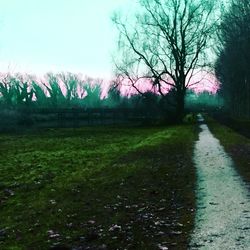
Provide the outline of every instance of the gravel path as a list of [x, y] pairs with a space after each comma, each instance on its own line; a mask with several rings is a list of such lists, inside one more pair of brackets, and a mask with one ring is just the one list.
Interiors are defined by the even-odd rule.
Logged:
[[[193, 233], [190, 245], [190, 249], [212, 249], [218, 250], [223, 249], [227, 250], [232, 249], [250, 249], [250, 195], [243, 181], [234, 168], [232, 160], [224, 150], [220, 143], [212, 134], [205, 123], [200, 125], [201, 131], [194, 152], [194, 160], [197, 170], [198, 179], [197, 182], [197, 208], [195, 222], [195, 229]], [[201, 115], [198, 118], [200, 122], [204, 121]]]

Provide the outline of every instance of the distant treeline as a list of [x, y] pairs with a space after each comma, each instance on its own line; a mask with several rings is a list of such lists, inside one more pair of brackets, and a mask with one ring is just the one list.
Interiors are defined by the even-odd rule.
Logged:
[[0, 81], [0, 106], [8, 108], [24, 108], [35, 107], [39, 108], [50, 107], [59, 107], [63, 108], [68, 107], [79, 106], [97, 107], [101, 105], [101, 98], [102, 90], [101, 88], [102, 80], [88, 78], [82, 79], [77, 74], [67, 73], [55, 74], [49, 73], [42, 79], [37, 80], [35, 77], [19, 74], [11, 75], [9, 74], [3, 77]]
[[[60, 123], [64, 120], [81, 121], [87, 124], [98, 123], [111, 123], [135, 120], [141, 119], [143, 122], [148, 121], [161, 120], [169, 123], [175, 120], [175, 113], [174, 92], [170, 92], [164, 97], [149, 91], [142, 94], [135, 94], [135, 91], [127, 95], [122, 94], [120, 88], [113, 84], [108, 85], [100, 79], [95, 79], [87, 77], [83, 78], [77, 74], [67, 73], [53, 74], [51, 73], [46, 75], [43, 79], [37, 79], [34, 77], [19, 74], [3, 76], [0, 80], [0, 127], [9, 127], [9, 124], [20, 124], [27, 125], [35, 123], [46, 122]], [[186, 99], [187, 108], [191, 111], [198, 111], [202, 109], [207, 109], [219, 107], [221, 103], [215, 95], [205, 92], [198, 95], [189, 90]]]
[[11, 74], [1, 77], [0, 82], [0, 105], [1, 109], [23, 109], [46, 108], [127, 108], [144, 108], [152, 110], [152, 111], [159, 110], [159, 107], [163, 107], [160, 96], [151, 92], [144, 93], [143, 96], [136, 94], [131, 94], [128, 96], [122, 95], [120, 89], [112, 84], [109, 86], [100, 79], [96, 79], [87, 77], [83, 78], [76, 74], [68, 73], [53, 74], [49, 73], [42, 79], [36, 79], [35, 77], [19, 74], [11, 75]]

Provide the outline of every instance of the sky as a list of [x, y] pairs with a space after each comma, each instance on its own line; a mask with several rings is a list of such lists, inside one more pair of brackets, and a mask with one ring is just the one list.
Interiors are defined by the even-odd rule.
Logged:
[[0, 0], [0, 71], [21, 72], [32, 74], [43, 74], [49, 71], [58, 72], [65, 71], [67, 72], [80, 73], [94, 77], [109, 78], [112, 76], [112, 56], [115, 52], [117, 37], [117, 32], [115, 27], [111, 20], [112, 13], [116, 10], [128, 8], [130, 0]]

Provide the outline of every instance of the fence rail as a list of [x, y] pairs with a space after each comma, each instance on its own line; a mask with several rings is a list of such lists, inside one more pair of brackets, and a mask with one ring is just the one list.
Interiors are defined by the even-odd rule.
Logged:
[[62, 108], [40, 108], [38, 109], [23, 109], [18, 111], [24, 115], [24, 116], [29, 117], [35, 121], [35, 123], [50, 122], [56, 122], [58, 126], [63, 126], [69, 124], [76, 126], [82, 125], [103, 124], [113, 124], [133, 122], [140, 122], [152, 120], [157, 120], [161, 118], [161, 114], [158, 112], [152, 112], [152, 110], [141, 109], [121, 108]]

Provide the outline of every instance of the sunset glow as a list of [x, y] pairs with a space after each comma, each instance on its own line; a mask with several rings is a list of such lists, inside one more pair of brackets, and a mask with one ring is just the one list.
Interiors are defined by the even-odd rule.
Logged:
[[[121, 10], [129, 12], [133, 11], [136, 7], [135, 3], [130, 0], [123, 1], [111, 0], [104, 1], [96, 0], [90, 2], [78, 0], [75, 0], [73, 5], [70, 1], [64, 0], [58, 0], [52, 1], [46, 0], [36, 3], [32, 0], [3, 0], [0, 5], [3, 12], [2, 19], [2, 23], [0, 27], [1, 36], [4, 37], [0, 45], [0, 65], [2, 73], [7, 72], [11, 74], [20, 73], [26, 75], [33, 75], [37, 78], [43, 80], [45, 73], [52, 72], [55, 74], [63, 72], [71, 72], [78, 75], [82, 79], [86, 76], [102, 79], [102, 85], [104, 96], [112, 81], [117, 79], [114, 78], [114, 67], [112, 59], [115, 55], [118, 34], [111, 20], [111, 17], [114, 11]], [[190, 88], [198, 93], [204, 90], [214, 93], [218, 90], [218, 83], [212, 74], [203, 73], [194, 74], [190, 82]], [[142, 92], [149, 91], [158, 92], [156, 87], [152, 89], [151, 80], [141, 79], [135, 84]], [[124, 79], [122, 84], [121, 91], [122, 95], [130, 95], [136, 93], [136, 90], [128, 84], [129, 80]], [[166, 93], [172, 88], [168, 85], [162, 84], [162, 92]], [[200, 83], [193, 85], [193, 83], [197, 81]]]

